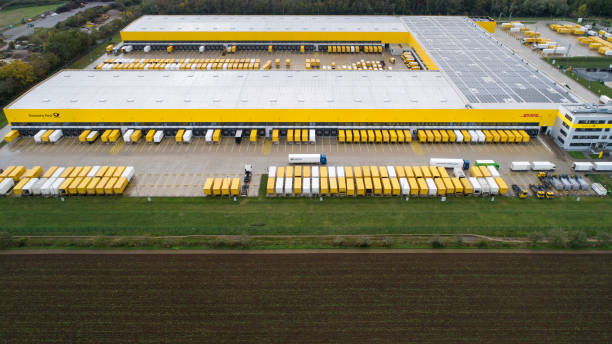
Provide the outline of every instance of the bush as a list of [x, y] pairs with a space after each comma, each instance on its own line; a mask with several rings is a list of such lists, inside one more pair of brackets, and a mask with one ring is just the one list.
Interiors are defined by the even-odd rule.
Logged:
[[367, 238], [363, 238], [359, 240], [357, 244], [357, 247], [366, 248], [370, 246], [371, 244], [369, 239]]
[[343, 238], [339, 237], [336, 237], [333, 242], [333, 245], [336, 246], [341, 247], [343, 246], [345, 242]]
[[596, 237], [597, 241], [597, 245], [600, 247], [607, 247], [609, 246], [611, 241], [612, 241], [612, 236], [610, 233], [604, 232], [599, 232]]
[[463, 234], [457, 234], [455, 237], [455, 239], [456, 245], [460, 247], [463, 246], [464, 242], [464, 239]]
[[481, 248], [488, 248], [489, 244], [487, 240], [479, 240], [481, 241], [477, 242], [476, 247]]
[[529, 233], [528, 238], [531, 243], [532, 246], [536, 246], [539, 243], [544, 239], [544, 234], [540, 232], [536, 231]]
[[441, 239], [438, 235], [434, 235], [431, 240], [431, 243], [432, 247], [437, 249], [439, 248], [443, 248], [444, 246], [444, 244]]
[[383, 240], [383, 246], [387, 247], [391, 247], [393, 244], [393, 238], [391, 237], [384, 237]]
[[13, 246], [13, 240], [11, 235], [7, 232], [0, 232], [0, 249], [7, 249]]
[[101, 235], [93, 238], [91, 242], [93, 246], [98, 247], [106, 247], [110, 246], [110, 239]]
[[588, 244], [588, 239], [584, 231], [575, 231], [571, 233], [568, 243], [568, 247], [576, 249], [577, 248], [583, 248], [587, 246]]
[[250, 237], [246, 234], [242, 234], [240, 238], [240, 247], [244, 248], [248, 248], [252, 245], [252, 241]]
[[551, 230], [548, 234], [548, 243], [554, 247], [561, 248], [565, 248], [567, 245], [567, 233], [564, 231], [558, 229], [556, 230]]

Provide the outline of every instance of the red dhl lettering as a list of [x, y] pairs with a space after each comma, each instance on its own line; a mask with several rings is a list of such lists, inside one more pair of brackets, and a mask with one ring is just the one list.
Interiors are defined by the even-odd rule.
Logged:
[[524, 114], [520, 117], [532, 118], [536, 118], [541, 116], [538, 114]]

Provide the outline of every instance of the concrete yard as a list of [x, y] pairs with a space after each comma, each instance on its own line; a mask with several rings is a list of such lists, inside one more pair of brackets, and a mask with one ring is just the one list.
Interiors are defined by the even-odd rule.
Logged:
[[267, 173], [267, 167], [272, 165], [281, 166], [287, 165], [287, 154], [292, 153], [320, 153], [328, 155], [328, 166], [394, 165], [428, 165], [431, 157], [457, 158], [468, 159], [472, 162], [477, 159], [492, 159], [500, 164], [500, 171], [508, 184], [517, 184], [524, 187], [538, 181], [534, 172], [509, 172], [510, 161], [531, 161], [544, 160], [554, 162], [557, 166], [556, 174], [572, 173], [569, 161], [554, 147], [535, 139], [526, 144], [463, 144], [455, 143], [433, 144], [421, 144], [417, 142], [401, 144], [339, 144], [334, 137], [318, 137], [316, 144], [287, 144], [283, 139], [277, 146], [267, 139], [259, 138], [256, 145], [245, 140], [237, 145], [231, 137], [224, 137], [220, 145], [207, 144], [202, 137], [195, 137], [191, 144], [178, 144], [168, 137], [159, 146], [142, 142], [135, 144], [127, 144], [120, 142], [113, 144], [104, 144], [99, 141], [92, 144], [81, 144], [76, 137], [66, 137], [56, 144], [35, 144], [32, 138], [26, 137], [0, 148], [1, 168], [11, 165], [24, 165], [28, 168], [39, 164], [45, 169], [52, 166], [115, 165], [135, 165], [136, 175], [126, 193], [131, 196], [201, 196], [204, 182], [208, 177], [243, 177], [245, 164], [253, 164], [254, 176], [248, 195], [256, 195], [261, 174]]

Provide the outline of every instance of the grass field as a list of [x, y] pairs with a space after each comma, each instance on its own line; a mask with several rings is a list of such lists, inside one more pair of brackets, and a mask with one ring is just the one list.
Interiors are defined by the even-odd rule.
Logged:
[[111, 37], [110, 41], [106, 41], [95, 48], [89, 53], [84, 55], [69, 66], [68, 68], [73, 69], [82, 69], [86, 67], [94, 61], [101, 56], [106, 53], [106, 47], [109, 43], [115, 45], [121, 41], [120, 37], [120, 33], [117, 33]]
[[4, 127], [8, 122], [4, 114], [3, 110], [0, 110], [0, 128]]
[[582, 342], [605, 343], [610, 341], [610, 281], [612, 277], [612, 255], [534, 254], [326, 254], [114, 255], [0, 255], [0, 290], [3, 320], [0, 324], [0, 337], [7, 343], [116, 343], [120, 342], [159, 343], [328, 343], [577, 343]]
[[370, 234], [436, 234], [469, 233], [496, 236], [526, 236], [533, 231], [547, 231], [552, 229], [583, 230], [590, 236], [602, 231], [612, 232], [612, 198], [583, 197], [579, 203], [573, 197], [551, 200], [496, 198], [494, 202], [481, 198], [450, 198], [445, 202], [435, 199], [366, 198], [353, 199], [327, 198], [322, 202], [317, 199], [269, 199], [264, 197], [257, 199], [240, 199], [237, 203], [226, 199], [184, 198], [152, 198], [151, 203], [145, 198], [120, 197], [116, 198], [72, 198], [66, 200], [37, 198], [0, 198], [1, 229], [12, 235], [188, 235], [197, 234], [220, 235], [293, 235], [306, 234], [323, 235]]
[[586, 157], [583, 152], [577, 151], [567, 151], [568, 155], [575, 159], [586, 159]]
[[28, 19], [39, 15], [45, 12], [54, 10], [62, 5], [65, 1], [60, 1], [55, 4], [47, 5], [35, 6], [16, 8], [0, 11], [0, 31], [7, 30], [11, 24], [15, 26], [21, 24], [22, 18]]
[[[612, 57], [571, 57], [567, 58], [543, 58], [549, 63], [556, 59], [556, 66], [562, 66], [566, 67], [571, 66], [575, 68], [608, 68], [612, 63]], [[564, 73], [598, 96], [605, 95], [612, 97], [612, 89], [599, 82], [591, 81], [590, 82], [572, 71]]]

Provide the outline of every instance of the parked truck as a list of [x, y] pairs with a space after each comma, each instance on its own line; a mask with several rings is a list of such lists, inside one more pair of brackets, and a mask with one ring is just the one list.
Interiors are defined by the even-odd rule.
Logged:
[[529, 171], [531, 168], [531, 164], [527, 161], [515, 161], [511, 162], [511, 170], [514, 171]]
[[612, 162], [596, 162], [595, 161], [593, 170], [596, 171], [600, 172], [603, 171], [612, 171]]
[[461, 168], [465, 170], [469, 169], [470, 164], [468, 160], [461, 159], [441, 158], [430, 158], [430, 166], [437, 166], [447, 168]]
[[575, 162], [571, 165], [575, 172], [576, 171], [584, 172], [585, 171], [591, 171], [593, 168], [593, 163], [589, 162]]
[[288, 160], [290, 164], [320, 164], [325, 165], [327, 162], [326, 155], [322, 154], [288, 154]]
[[556, 165], [554, 163], [547, 161], [533, 161], [531, 165], [533, 171], [553, 171], [556, 169]]

